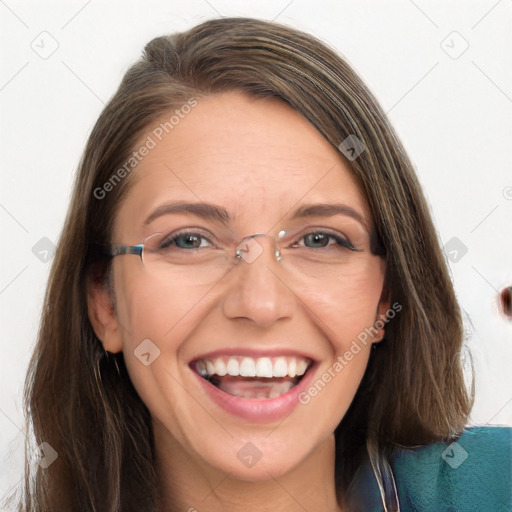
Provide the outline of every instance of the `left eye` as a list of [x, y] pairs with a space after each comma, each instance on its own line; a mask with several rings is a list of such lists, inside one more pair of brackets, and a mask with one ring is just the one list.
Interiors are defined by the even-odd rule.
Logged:
[[313, 233], [305, 236], [304, 239], [307, 246], [314, 247], [326, 247], [329, 243], [331, 237], [321, 233]]
[[300, 240], [304, 240], [305, 247], [316, 248], [324, 248], [330, 245], [336, 245], [350, 249], [355, 250], [352, 244], [346, 239], [331, 233], [318, 232], [315, 232], [304, 235]]

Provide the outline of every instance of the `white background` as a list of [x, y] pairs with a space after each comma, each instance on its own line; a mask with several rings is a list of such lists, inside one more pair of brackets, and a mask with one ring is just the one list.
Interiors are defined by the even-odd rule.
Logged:
[[[0, 494], [20, 480], [22, 466], [23, 418], [21, 410], [22, 389], [27, 363], [36, 338], [40, 311], [49, 265], [36, 257], [31, 248], [43, 237], [57, 242], [67, 207], [74, 173], [88, 135], [105, 102], [112, 96], [129, 64], [138, 58], [145, 43], [156, 36], [186, 29], [206, 19], [221, 16], [251, 16], [281, 22], [314, 34], [342, 53], [366, 81], [389, 115], [414, 163], [429, 201], [442, 244], [456, 236], [469, 251], [450, 265], [458, 298], [474, 329], [468, 340], [475, 361], [478, 393], [470, 424], [512, 424], [512, 323], [499, 315], [496, 293], [512, 279], [512, 0], [453, 1], [399, 0], [394, 1], [262, 0], [257, 2], [225, 0], [125, 1], [76, 0], [36, 2], [0, 0], [1, 67], [0, 74], [1, 164], [0, 212], [1, 233], [0, 300], [2, 328], [0, 367]], [[59, 44], [51, 56], [44, 54]]]

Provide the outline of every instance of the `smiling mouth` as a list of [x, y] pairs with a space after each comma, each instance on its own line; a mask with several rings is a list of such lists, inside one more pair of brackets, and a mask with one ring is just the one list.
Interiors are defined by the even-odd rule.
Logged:
[[260, 357], [256, 358], [245, 356], [225, 356], [210, 359], [206, 358], [197, 360], [190, 365], [199, 375], [225, 393], [239, 397], [264, 400], [278, 397], [288, 392], [300, 382], [313, 363], [310, 359], [297, 356]]

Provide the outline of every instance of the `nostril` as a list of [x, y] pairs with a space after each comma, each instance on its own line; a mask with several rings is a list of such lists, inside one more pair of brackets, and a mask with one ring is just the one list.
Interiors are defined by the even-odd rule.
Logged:
[[499, 302], [502, 313], [507, 319], [512, 320], [512, 286], [509, 286], [500, 291], [499, 298]]

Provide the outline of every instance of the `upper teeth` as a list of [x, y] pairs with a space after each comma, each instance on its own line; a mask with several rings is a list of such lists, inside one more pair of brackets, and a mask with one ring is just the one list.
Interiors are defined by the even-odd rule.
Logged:
[[230, 357], [220, 357], [213, 359], [203, 359], [196, 362], [196, 369], [201, 375], [210, 377], [215, 374], [219, 376], [223, 376], [227, 375], [234, 376], [266, 378], [291, 376], [291, 378], [303, 375], [306, 371], [310, 362], [309, 360], [301, 357], [287, 357], [283, 356], [270, 358], [266, 357], [255, 358], [244, 356], [234, 356]]

